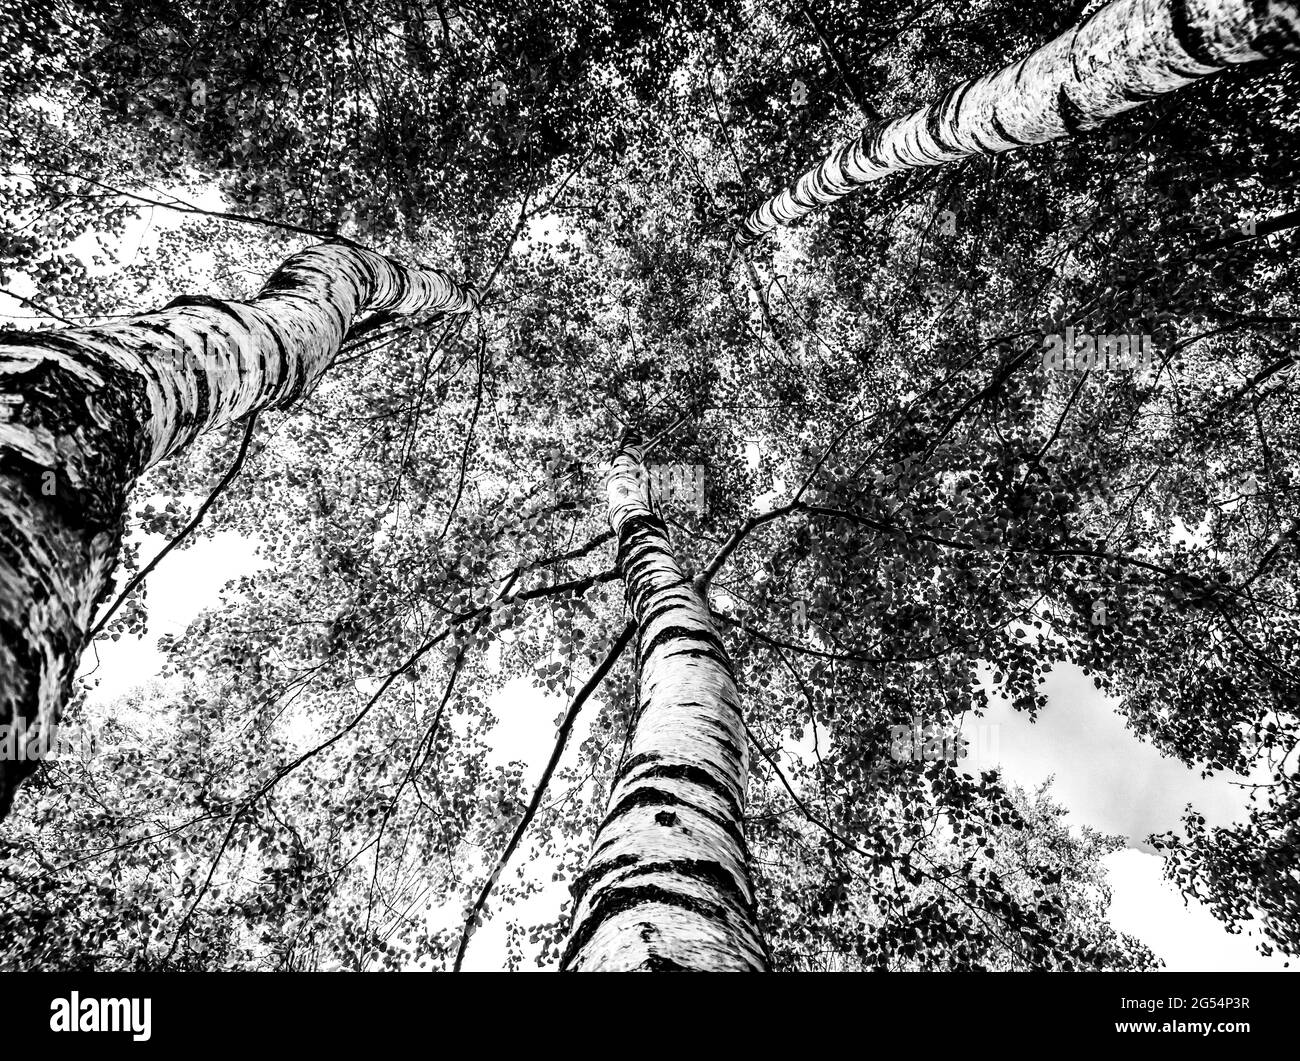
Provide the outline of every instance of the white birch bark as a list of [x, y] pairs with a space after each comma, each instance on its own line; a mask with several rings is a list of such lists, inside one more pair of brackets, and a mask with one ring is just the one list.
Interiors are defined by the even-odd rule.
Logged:
[[[303, 251], [284, 262], [256, 298], [247, 302], [182, 297], [163, 309], [108, 324], [51, 331], [0, 332], [0, 725], [18, 729], [25, 739], [48, 748], [96, 607], [107, 592], [122, 536], [128, 490], [142, 472], [207, 431], [262, 409], [290, 405], [319, 381], [360, 312], [466, 311], [476, 306], [477, 295], [438, 270], [402, 266], [381, 256], [342, 244], [325, 244]], [[17, 785], [34, 769], [33, 759], [0, 757], [0, 819], [7, 813]]]
[[1116, 0], [1016, 63], [954, 86], [933, 102], [904, 117], [862, 131], [858, 136], [837, 144], [817, 167], [751, 213], [733, 238], [738, 248], [748, 247], [768, 233], [889, 174], [918, 167], [940, 165], [974, 155], [992, 155], [1069, 136], [1227, 67], [1300, 52], [1300, 8], [1295, 0]]
[[688, 970], [701, 971], [754, 971], [768, 968], [767, 952], [757, 927], [742, 824], [747, 778], [747, 747], [740, 702], [727, 655], [702, 601], [672, 554], [664, 525], [648, 502], [639, 440], [629, 437], [619, 449], [608, 482], [610, 521], [618, 539], [619, 566], [640, 636], [641, 703], [628, 756], [616, 780], [607, 817], [598, 830], [587, 869], [575, 886], [575, 917], [560, 968], [587, 971]]

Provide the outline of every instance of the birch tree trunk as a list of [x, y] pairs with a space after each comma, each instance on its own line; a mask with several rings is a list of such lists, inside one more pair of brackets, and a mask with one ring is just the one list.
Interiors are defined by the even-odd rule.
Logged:
[[818, 166], [750, 214], [733, 239], [744, 249], [772, 231], [889, 174], [918, 167], [940, 165], [969, 156], [999, 153], [1072, 135], [1226, 67], [1300, 52], [1300, 8], [1295, 0], [1114, 0], [1083, 22], [1012, 65], [952, 87], [932, 103], [902, 118], [869, 129], [835, 146]]
[[249, 303], [183, 296], [162, 310], [99, 326], [51, 331], [0, 332], [0, 728], [19, 749], [16, 757], [0, 753], [0, 818], [7, 814], [16, 788], [36, 766], [32, 756], [48, 750], [96, 609], [107, 591], [121, 542], [128, 491], [140, 474], [205, 432], [262, 409], [289, 406], [320, 380], [359, 312], [467, 311], [476, 304], [476, 295], [438, 270], [406, 267], [373, 253], [341, 244], [324, 244], [290, 257]]
[[618, 541], [618, 562], [640, 638], [641, 703], [629, 754], [616, 779], [608, 815], [597, 831], [588, 867], [575, 886], [575, 915], [561, 969], [589, 971], [688, 970], [697, 971], [756, 971], [768, 968], [767, 952], [757, 927], [742, 822], [747, 780], [747, 748], [739, 698], [727, 653], [711, 622], [709, 612], [671, 552], [664, 524], [648, 504], [640, 440], [629, 436], [619, 448], [608, 483], [610, 520]]

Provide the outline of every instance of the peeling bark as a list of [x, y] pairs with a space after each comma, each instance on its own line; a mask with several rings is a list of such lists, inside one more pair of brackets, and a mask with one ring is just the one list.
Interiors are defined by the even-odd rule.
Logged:
[[756, 971], [768, 968], [767, 952], [757, 926], [742, 824], [748, 767], [746, 737], [730, 661], [703, 602], [673, 556], [663, 523], [648, 504], [640, 440], [629, 438], [618, 451], [608, 483], [610, 520], [618, 540], [618, 562], [638, 630], [641, 701], [629, 754], [616, 780], [607, 817], [598, 829], [588, 867], [574, 887], [575, 915], [561, 969], [590, 971], [682, 970], [703, 971]]
[[[128, 491], [144, 470], [190, 443], [196, 436], [262, 409], [291, 406], [321, 378], [359, 312], [468, 311], [476, 305], [476, 294], [437, 270], [402, 266], [371, 252], [341, 244], [324, 244], [290, 257], [249, 303], [184, 296], [163, 309], [100, 326], [29, 332], [0, 331], [0, 726], [12, 726], [37, 747], [49, 748], [98, 604], [108, 591], [123, 533]], [[7, 814], [17, 787], [36, 765], [33, 757], [0, 758], [0, 819]]]
[[1115, 0], [1081, 23], [1012, 65], [951, 87], [935, 101], [909, 115], [874, 127], [834, 147], [820, 164], [751, 213], [733, 239], [742, 250], [774, 230], [887, 175], [918, 167], [939, 165], [976, 155], [991, 155], [1067, 137], [1227, 67], [1300, 52], [1300, 9], [1295, 0]]

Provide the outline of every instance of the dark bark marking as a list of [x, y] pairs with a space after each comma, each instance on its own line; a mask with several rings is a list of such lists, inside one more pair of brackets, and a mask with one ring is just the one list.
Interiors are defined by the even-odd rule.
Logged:
[[742, 816], [742, 811], [737, 799], [729, 787], [701, 767], [684, 763], [649, 765], [634, 776], [625, 770], [624, 777], [625, 783], [630, 784], [652, 779], [661, 778], [684, 781], [713, 792], [724, 802], [734, 819], [739, 820]]
[[1223, 65], [1211, 46], [1210, 39], [1206, 33], [1192, 22], [1187, 0], [1174, 0], [1170, 5], [1171, 26], [1174, 36], [1185, 53], [1204, 66], [1218, 67]]
[[[620, 913], [638, 906], [654, 903], [673, 906], [687, 910], [711, 921], [726, 923], [727, 918], [725, 908], [691, 896], [682, 895], [654, 885], [644, 885], [632, 888], [614, 890], [603, 894], [596, 899], [587, 915], [573, 932], [560, 962], [560, 971], [568, 971], [572, 961], [603, 923]], [[754, 971], [762, 971], [757, 965]]]
[[1059, 89], [1057, 101], [1057, 111], [1068, 132], [1073, 135], [1082, 131], [1086, 116], [1082, 110], [1069, 95], [1066, 86], [1062, 85]]
[[597, 830], [599, 836], [611, 823], [629, 812], [640, 807], [682, 807], [701, 815], [727, 834], [733, 840], [748, 862], [747, 847], [736, 820], [728, 820], [673, 793], [651, 786], [645, 785], [624, 796], [611, 810]]

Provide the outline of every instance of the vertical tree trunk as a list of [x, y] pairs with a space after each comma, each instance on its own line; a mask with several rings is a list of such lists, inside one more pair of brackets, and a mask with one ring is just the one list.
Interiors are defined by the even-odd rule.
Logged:
[[648, 504], [639, 439], [626, 438], [616, 457], [608, 485], [611, 524], [617, 536], [619, 565], [640, 637], [641, 704], [629, 755], [616, 780], [607, 817], [598, 830], [587, 870], [575, 886], [574, 921], [560, 968], [572, 970], [656, 970], [753, 971], [767, 968], [767, 953], [756, 924], [746, 845], [741, 830], [747, 778], [747, 748], [739, 698], [725, 649], [712, 624], [707, 605], [699, 598], [671, 552], [664, 525]]
[[733, 240], [743, 250], [780, 225], [794, 221], [890, 173], [923, 166], [939, 165], [969, 156], [995, 154], [1072, 135], [1226, 67], [1300, 51], [1300, 9], [1295, 0], [1115, 0], [1081, 23], [1012, 65], [952, 87], [937, 100], [907, 116], [869, 129], [833, 148], [827, 157], [788, 189], [765, 202], [748, 216]]
[[[323, 375], [359, 312], [380, 310], [398, 314], [427, 310], [463, 312], [476, 305], [476, 294], [437, 270], [405, 267], [376, 254], [339, 243], [310, 248], [288, 259], [250, 303], [201, 297], [181, 298], [159, 311], [100, 326], [35, 332], [0, 332], [0, 725], [18, 733], [18, 743], [48, 750], [98, 603], [106, 593], [121, 543], [128, 490], [142, 472], [204, 432], [265, 408], [291, 405]], [[36, 765], [25, 753], [13, 758], [0, 754], [0, 818], [7, 814], [15, 789]]]

